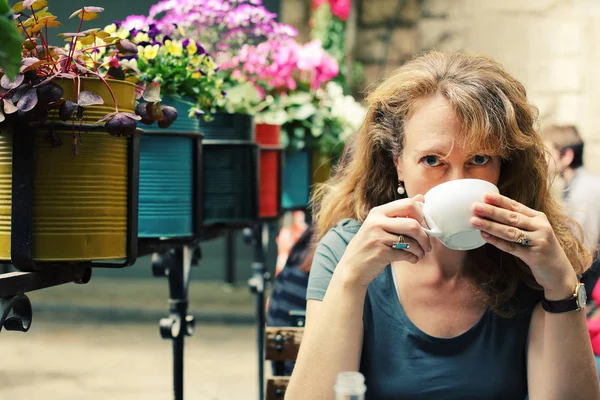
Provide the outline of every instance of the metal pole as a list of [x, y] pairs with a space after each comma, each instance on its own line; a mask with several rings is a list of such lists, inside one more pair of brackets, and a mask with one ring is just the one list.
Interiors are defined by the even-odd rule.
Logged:
[[252, 245], [253, 249], [252, 276], [248, 282], [250, 289], [256, 296], [257, 333], [258, 373], [259, 400], [264, 400], [264, 345], [265, 323], [265, 301], [264, 296], [266, 272], [265, 267], [265, 254], [264, 243], [269, 240], [263, 237], [264, 233], [264, 226], [262, 222], [258, 222], [250, 229], [244, 229], [244, 237], [247, 243]]
[[[184, 396], [184, 344], [185, 336], [192, 336], [194, 331], [195, 325], [193, 317], [187, 315], [188, 303], [188, 294], [189, 280], [191, 265], [191, 249], [187, 246], [175, 248], [171, 250], [172, 258], [167, 256], [168, 264], [163, 262], [164, 274], [168, 276], [170, 310], [169, 317], [161, 319], [160, 324], [160, 331], [163, 338], [172, 340], [173, 362], [173, 391], [175, 400], [183, 400]], [[160, 275], [160, 269], [156, 267], [152, 269], [155, 275]]]
[[225, 250], [226, 270], [225, 282], [228, 284], [234, 284], [236, 279], [235, 276], [235, 237], [233, 229], [227, 229], [226, 238]]

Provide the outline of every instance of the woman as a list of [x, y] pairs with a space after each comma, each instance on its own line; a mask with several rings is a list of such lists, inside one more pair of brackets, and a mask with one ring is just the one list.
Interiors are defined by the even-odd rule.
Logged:
[[[581, 294], [578, 276], [591, 264], [591, 257], [578, 238], [572, 234], [573, 222], [563, 215], [549, 193], [544, 144], [535, 129], [536, 114], [527, 101], [524, 87], [491, 59], [466, 54], [430, 52], [404, 65], [369, 96], [367, 117], [356, 139], [353, 158], [317, 195], [315, 214], [318, 243], [308, 284], [306, 331], [285, 399], [332, 399], [335, 376], [340, 371], [360, 370], [366, 377], [368, 399], [524, 399], [528, 393], [531, 399], [600, 399], [600, 392], [584, 312], [548, 312], [540, 303], [556, 305], [556, 301], [572, 298], [576, 287]], [[474, 204], [472, 223], [488, 244], [468, 252], [450, 250], [424, 232], [422, 211], [417, 203], [429, 189], [444, 182], [464, 178], [483, 179], [498, 185], [501, 195], [487, 194], [484, 202]], [[410, 248], [401, 251], [392, 247], [402, 234]]]

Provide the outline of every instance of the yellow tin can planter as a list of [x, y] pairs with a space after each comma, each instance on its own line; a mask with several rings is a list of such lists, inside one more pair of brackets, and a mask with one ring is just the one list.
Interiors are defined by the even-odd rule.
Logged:
[[[122, 259], [127, 257], [128, 229], [129, 138], [112, 136], [96, 129], [88, 130], [77, 121], [72, 129], [52, 116], [47, 124], [36, 130], [33, 142], [33, 171], [32, 240], [31, 259], [40, 262], [56, 262], [106, 260]], [[11, 260], [11, 215], [12, 159], [12, 137], [4, 130], [0, 137], [0, 259]], [[95, 79], [81, 79], [81, 91], [87, 90], [99, 94], [104, 100], [104, 105], [86, 108], [82, 124], [92, 124], [114, 109], [112, 97], [102, 81]], [[135, 96], [135, 85], [124, 81], [108, 81], [119, 105], [119, 111], [134, 112]], [[76, 101], [74, 83], [69, 80], [56, 80], [65, 89], [64, 98]], [[60, 146], [53, 146], [51, 135], [59, 136], [64, 143]], [[79, 137], [77, 155], [74, 155], [73, 133]], [[57, 122], [55, 129], [50, 128], [53, 120]], [[22, 133], [15, 129], [14, 136]]]

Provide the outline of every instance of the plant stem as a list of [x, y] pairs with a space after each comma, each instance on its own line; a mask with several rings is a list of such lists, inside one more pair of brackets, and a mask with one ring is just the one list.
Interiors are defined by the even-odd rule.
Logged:
[[[30, 41], [35, 44], [35, 41], [33, 41], [31, 36], [28, 34], [26, 29], [22, 22], [20, 17], [19, 16], [18, 20], [23, 30], [29, 41]], [[34, 51], [37, 59], [38, 57], [39, 59], [39, 54], [37, 51], [37, 46], [34, 45]]]
[[[67, 72], [71, 65], [72, 58], [74, 54], [76, 42], [77, 42], [77, 37], [73, 37], [71, 48], [69, 54], [66, 71], [63, 72]], [[82, 32], [81, 31], [85, 13], [85, 9], [82, 9], [82, 12], [80, 16], [80, 23], [77, 32], [78, 33]]]
[[114, 104], [115, 108], [115, 112], [119, 112], [117, 103], [116, 98], [109, 84], [100, 74], [96, 74], [98, 78], [102, 80], [107, 87], [107, 89], [108, 89]]

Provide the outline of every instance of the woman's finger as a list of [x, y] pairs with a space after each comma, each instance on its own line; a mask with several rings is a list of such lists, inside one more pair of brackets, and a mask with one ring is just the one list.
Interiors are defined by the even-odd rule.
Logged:
[[384, 218], [381, 222], [381, 227], [387, 232], [391, 234], [398, 235], [402, 234], [406, 237], [410, 237], [417, 242], [421, 249], [425, 252], [431, 251], [431, 244], [430, 239], [419, 222], [415, 219], [411, 218]]
[[530, 231], [536, 230], [536, 225], [533, 218], [523, 214], [493, 205], [478, 202], [473, 205], [474, 212], [478, 217], [494, 221], [506, 225], [511, 226]]
[[[402, 252], [409, 253], [414, 255], [420, 260], [425, 254], [425, 252], [418, 242], [412, 238], [406, 235], [397, 235], [385, 233], [384, 243], [393, 251], [394, 255], [398, 255], [402, 259]], [[398, 242], [404, 242], [408, 247], [405, 249], [394, 249], [393, 244]], [[399, 261], [398, 259], [394, 259], [394, 261]]]
[[[518, 250], [521, 245], [517, 243], [522, 234], [526, 234], [533, 246], [534, 240], [531, 236], [534, 233], [525, 231], [517, 227], [507, 225], [478, 217], [474, 217], [470, 220], [473, 226], [485, 233], [486, 233], [507, 242], [513, 253], [515, 249]], [[482, 235], [485, 239], [485, 235]]]
[[396, 200], [374, 208], [373, 210], [386, 216], [391, 218], [396, 217], [407, 217], [412, 218], [420, 222], [422, 222], [424, 218], [422, 209], [418, 202], [423, 202], [424, 200], [423, 195], [417, 195], [411, 198]]
[[484, 197], [485, 203], [489, 204], [494, 205], [501, 208], [523, 214], [529, 217], [535, 217], [540, 213], [514, 200], [502, 195], [494, 193], [487, 193]]

